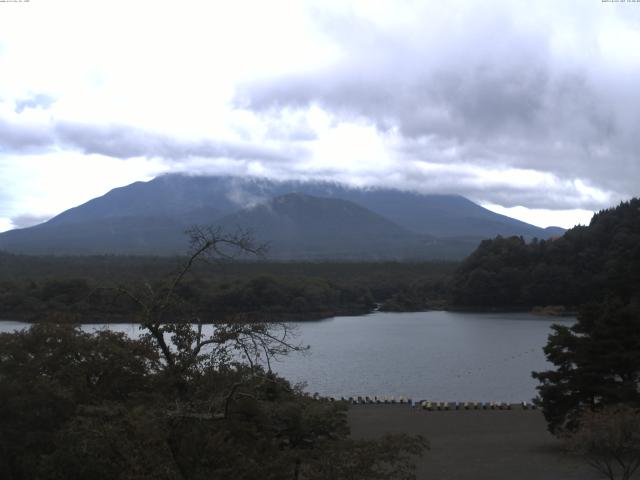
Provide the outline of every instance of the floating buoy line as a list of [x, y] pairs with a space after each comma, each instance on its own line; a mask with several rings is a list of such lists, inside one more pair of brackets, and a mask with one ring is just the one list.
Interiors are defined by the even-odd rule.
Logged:
[[431, 411], [466, 410], [512, 410], [518, 408], [524, 410], [535, 410], [538, 408], [534, 403], [523, 401], [524, 402], [513, 403], [496, 401], [486, 402], [452, 402], [421, 400], [415, 401], [408, 397], [400, 396], [351, 396], [347, 397], [341, 396], [321, 396], [317, 393], [312, 396], [314, 399], [331, 402], [344, 402], [354, 405], [372, 405], [376, 404], [381, 405], [385, 404], [390, 405], [406, 405], [418, 410]]

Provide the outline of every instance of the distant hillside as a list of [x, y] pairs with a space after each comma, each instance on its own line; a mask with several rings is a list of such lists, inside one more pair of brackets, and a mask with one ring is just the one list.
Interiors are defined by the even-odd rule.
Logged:
[[255, 237], [269, 243], [269, 257], [282, 258], [388, 258], [396, 256], [402, 258], [402, 249], [407, 243], [420, 241], [418, 236], [382, 217], [364, 208], [345, 200], [321, 198], [298, 193], [292, 193], [271, 199], [267, 202], [240, 211], [220, 219], [217, 223], [230, 232], [238, 227], [252, 231]]
[[487, 238], [497, 236], [522, 235], [526, 237], [547, 238], [565, 231], [554, 226], [550, 231], [490, 211], [459, 195], [427, 195], [390, 189], [361, 189], [331, 182], [279, 182], [261, 178], [165, 175], [148, 182], [137, 182], [128, 186], [115, 189], [78, 207], [67, 210], [50, 221], [56, 223], [115, 217], [136, 216], [165, 216], [174, 217], [203, 208], [213, 208], [221, 214], [228, 214], [273, 198], [295, 192], [320, 197], [348, 200], [368, 209], [413, 232], [441, 237], [461, 236]]
[[148, 255], [161, 255], [184, 254], [187, 247], [187, 239], [184, 232], [192, 223], [203, 223], [184, 221], [180, 218], [163, 216], [129, 216], [125, 217], [112, 217], [65, 223], [47, 223], [24, 229], [18, 229], [0, 234], [0, 248], [10, 252], [43, 255], [129, 254]]
[[397, 225], [383, 217], [352, 202], [333, 198], [323, 198], [297, 193], [291, 193], [243, 210], [220, 219], [217, 223], [230, 232], [237, 228], [249, 229], [258, 238], [269, 243], [269, 257], [281, 259], [342, 259], [395, 260], [423, 258], [427, 255], [440, 258], [460, 257], [475, 244], [461, 239], [449, 239], [446, 243], [429, 236], [419, 235]]
[[530, 307], [538, 305], [563, 305], [578, 306], [588, 301], [600, 299], [609, 292], [613, 292], [626, 303], [640, 292], [640, 199], [635, 198], [612, 209], [604, 210], [594, 215], [589, 226], [579, 226], [568, 231], [560, 238], [548, 241], [539, 241], [527, 244], [517, 237], [486, 240], [461, 264], [454, 277], [453, 286], [453, 303], [460, 306], [503, 307]]
[[[296, 259], [308, 254], [312, 258], [351, 258], [353, 252], [366, 252], [363, 258], [461, 258], [472, 251], [480, 240], [498, 235], [521, 235], [527, 238], [545, 238], [558, 234], [487, 210], [462, 197], [453, 195], [426, 195], [387, 189], [359, 189], [329, 182], [280, 182], [254, 178], [165, 175], [148, 182], [139, 182], [110, 191], [105, 195], [66, 211], [41, 225], [0, 234], [0, 249], [18, 253], [55, 254], [119, 253], [144, 254], [174, 254], [185, 250], [186, 240], [182, 233], [188, 226], [195, 224], [224, 224], [243, 223], [253, 225], [259, 240], [268, 240], [274, 244], [273, 254], [279, 258], [286, 258], [289, 251]], [[288, 227], [302, 242], [293, 242], [288, 235], [276, 235], [285, 228], [283, 216], [267, 216], [264, 209], [276, 199], [292, 193], [320, 198], [350, 202], [352, 210], [357, 205], [363, 223], [345, 222], [352, 228], [335, 227], [332, 235], [325, 235], [327, 229], [320, 226], [329, 219], [321, 208], [313, 208], [304, 215], [294, 215], [296, 226], [290, 223]], [[360, 236], [367, 239], [370, 249], [354, 248], [357, 226], [363, 227]], [[373, 215], [377, 215], [378, 227], [384, 220], [388, 228], [379, 228], [375, 235], [367, 231]], [[337, 212], [335, 222], [326, 226], [339, 225], [342, 213]], [[301, 196], [297, 202], [304, 212]], [[250, 213], [258, 204], [264, 207]], [[339, 244], [343, 245], [343, 251], [335, 250]], [[263, 222], [275, 221], [271, 227]], [[319, 245], [321, 238], [325, 243], [324, 247]]]

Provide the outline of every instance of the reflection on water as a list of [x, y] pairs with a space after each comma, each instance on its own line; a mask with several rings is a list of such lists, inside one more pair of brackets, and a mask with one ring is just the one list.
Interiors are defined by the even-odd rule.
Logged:
[[[481, 314], [442, 312], [389, 313], [377, 312], [369, 315], [350, 317], [336, 317], [317, 322], [297, 323], [298, 342], [312, 347], [309, 353], [292, 355], [272, 365], [275, 370], [294, 382], [307, 381], [307, 391], [328, 395], [403, 395], [418, 399], [457, 401], [527, 401], [536, 395], [535, 382], [531, 377], [531, 371], [549, 368], [542, 351], [552, 323], [571, 324], [575, 320], [541, 317], [528, 314]], [[137, 324], [83, 325], [89, 331], [107, 327], [134, 337], [141, 333]], [[19, 322], [0, 322], [0, 331], [9, 331], [27, 326]]]

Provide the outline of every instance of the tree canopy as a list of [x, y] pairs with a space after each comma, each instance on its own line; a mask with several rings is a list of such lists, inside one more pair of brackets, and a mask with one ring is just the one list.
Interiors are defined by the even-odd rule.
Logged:
[[566, 232], [562, 237], [549, 240], [534, 240], [528, 243], [521, 237], [498, 238], [483, 241], [473, 254], [464, 260], [454, 275], [452, 283], [452, 302], [459, 306], [492, 307], [531, 307], [539, 305], [563, 305], [577, 307], [595, 299], [603, 299], [610, 290], [626, 301], [640, 288], [640, 199], [635, 198], [614, 208], [594, 214], [589, 226], [578, 226]]
[[587, 305], [582, 308], [576, 323], [570, 327], [555, 325], [544, 350], [549, 361], [555, 366], [554, 370], [532, 373], [541, 382], [539, 386], [540, 402], [551, 431], [555, 433], [578, 428], [583, 410], [597, 410], [609, 405], [626, 405], [640, 408], [640, 393], [638, 389], [640, 382], [640, 305], [637, 300], [627, 303], [617, 297], [611, 297], [604, 302]]
[[[217, 478], [257, 479], [414, 479], [413, 457], [422, 453], [427, 443], [420, 437], [388, 436], [378, 440], [354, 440], [349, 437], [345, 403], [316, 400], [270, 371], [268, 359], [299, 349], [283, 325], [238, 321], [217, 325], [209, 336], [178, 293], [181, 281], [197, 258], [224, 245], [243, 250], [253, 249], [244, 239], [213, 232], [195, 232], [192, 255], [160, 289], [141, 283], [137, 289], [124, 288], [124, 292], [137, 306], [143, 335], [138, 340], [110, 331], [88, 333], [73, 325], [42, 323], [16, 333], [0, 335], [0, 477], [7, 480], [56, 479], [168, 479], [193, 480]], [[185, 316], [167, 323], [164, 315], [169, 311]]]
[[[640, 407], [640, 199], [634, 199], [613, 209], [601, 212], [594, 216], [589, 227], [583, 227], [569, 231], [560, 245], [566, 251], [567, 259], [563, 264], [572, 274], [569, 278], [572, 291], [580, 290], [575, 298], [576, 304], [581, 304], [576, 323], [570, 327], [555, 325], [544, 350], [549, 361], [555, 366], [554, 370], [532, 373], [539, 382], [540, 402], [551, 432], [576, 431], [585, 411], [596, 411], [611, 406], [623, 405], [636, 408]], [[534, 252], [540, 245], [526, 249]]]

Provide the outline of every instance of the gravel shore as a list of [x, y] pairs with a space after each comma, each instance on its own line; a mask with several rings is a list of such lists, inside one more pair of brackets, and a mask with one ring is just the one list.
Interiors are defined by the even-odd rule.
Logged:
[[404, 405], [353, 405], [348, 416], [354, 438], [373, 438], [386, 433], [421, 434], [429, 440], [431, 448], [418, 463], [417, 479], [432, 480], [595, 480], [603, 478], [579, 459], [562, 452], [560, 442], [547, 432], [543, 416], [539, 410], [478, 410], [426, 411]]

